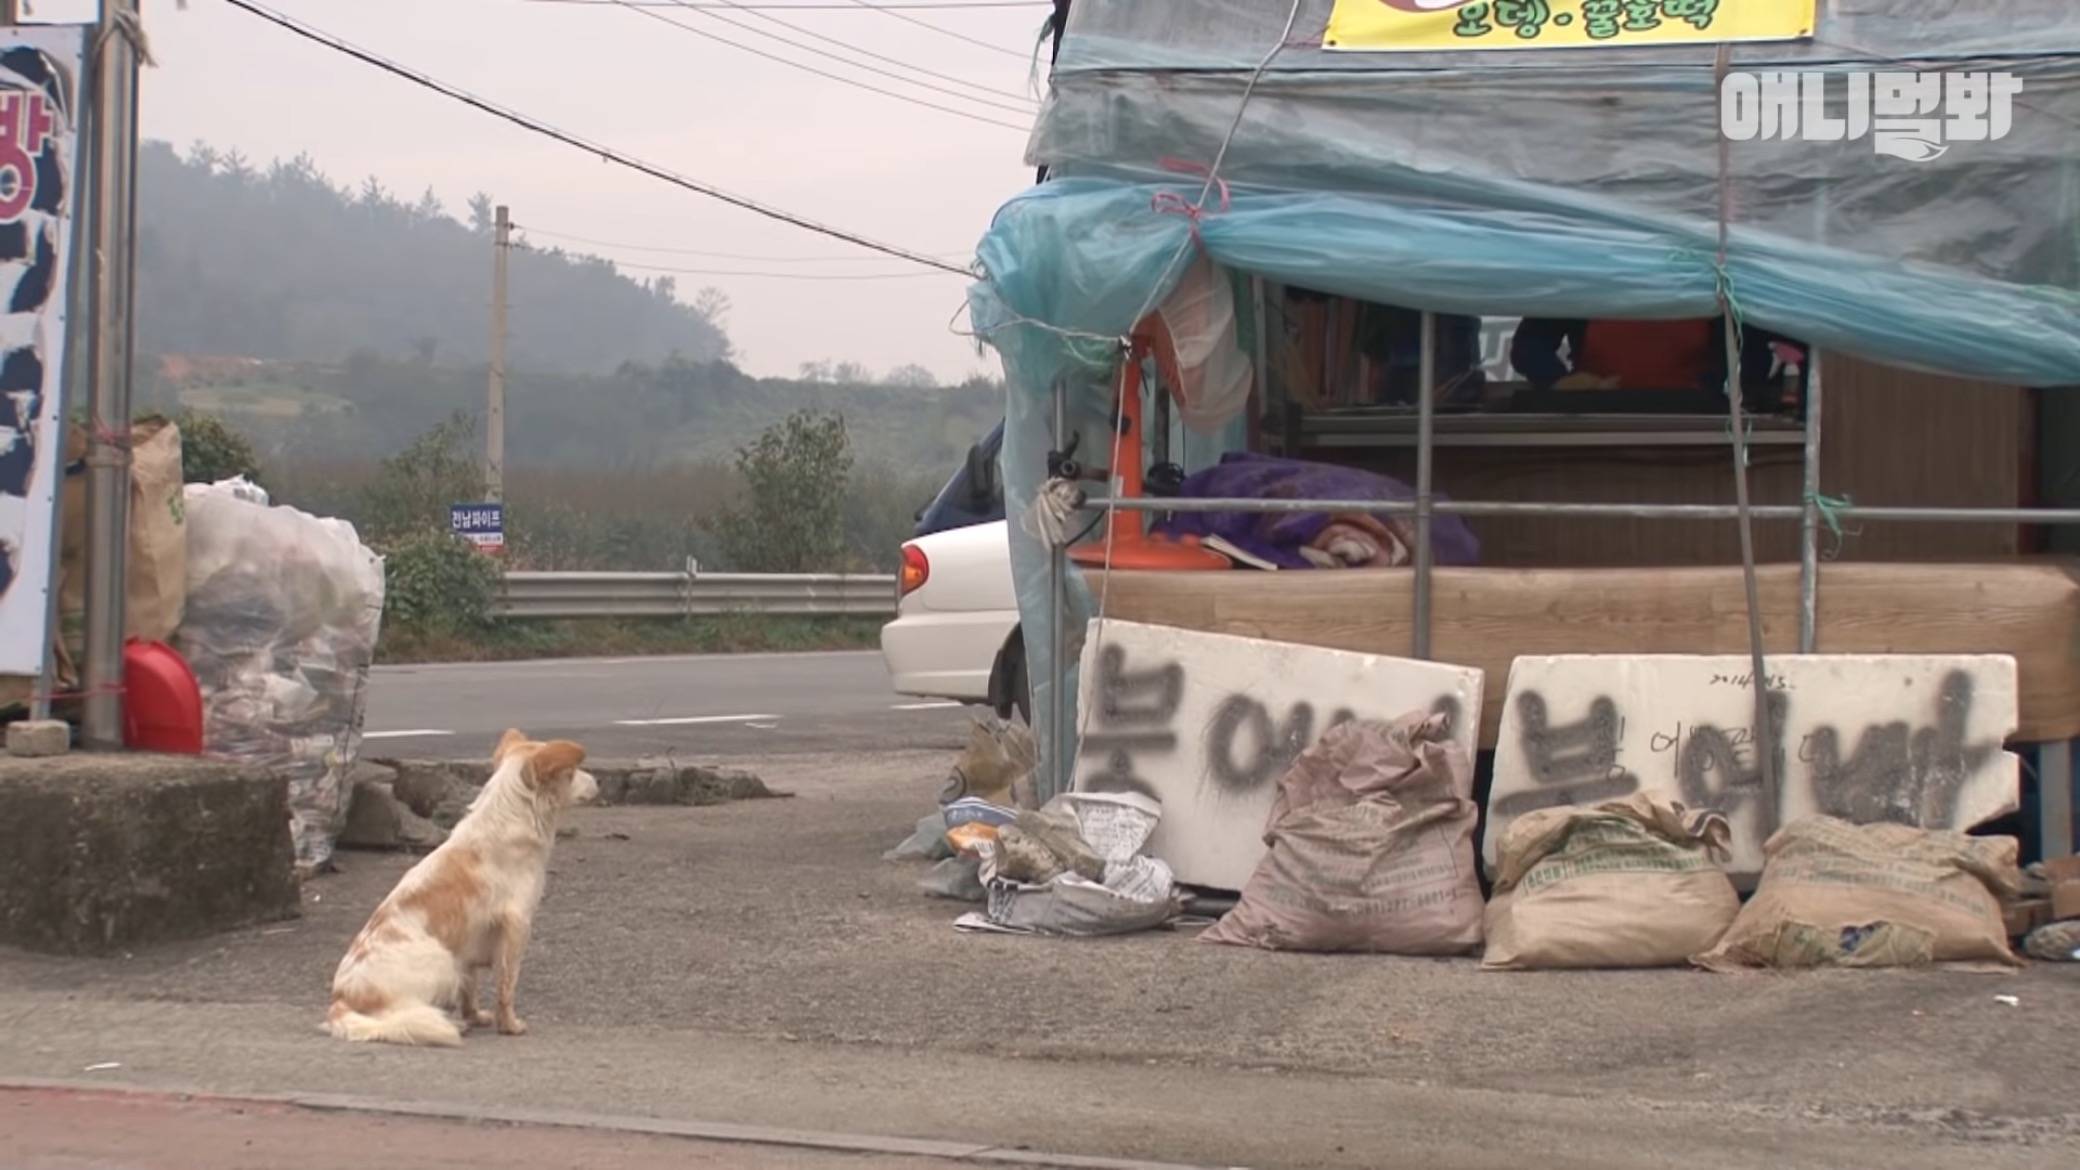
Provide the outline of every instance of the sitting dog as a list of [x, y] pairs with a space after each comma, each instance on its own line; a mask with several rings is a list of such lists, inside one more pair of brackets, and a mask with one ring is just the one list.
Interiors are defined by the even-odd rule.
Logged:
[[[520, 965], [543, 888], [561, 810], [597, 797], [595, 778], [580, 768], [585, 750], [572, 741], [535, 742], [515, 729], [503, 735], [493, 756], [493, 775], [445, 842], [411, 868], [372, 914], [336, 970], [325, 1030], [339, 1039], [418, 1045], [459, 1046], [464, 1028], [495, 1023], [501, 1034], [520, 1035], [527, 1029], [513, 1007]], [[488, 968], [496, 971], [496, 1015], [477, 1009], [477, 975]]]

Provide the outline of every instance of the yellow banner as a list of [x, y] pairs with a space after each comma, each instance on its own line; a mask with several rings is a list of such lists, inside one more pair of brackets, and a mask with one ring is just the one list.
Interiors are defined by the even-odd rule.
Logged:
[[1585, 48], [1708, 42], [1801, 39], [1813, 34], [1817, 0], [1336, 0], [1324, 40], [1325, 48], [1347, 51], [1425, 51]]

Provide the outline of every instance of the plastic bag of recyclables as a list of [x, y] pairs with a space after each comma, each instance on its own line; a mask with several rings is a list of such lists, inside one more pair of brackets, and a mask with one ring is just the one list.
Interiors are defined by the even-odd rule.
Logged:
[[1161, 927], [1181, 913], [1183, 903], [1168, 865], [1140, 853], [1160, 818], [1160, 804], [1143, 794], [1071, 793], [1058, 796], [1040, 810], [1023, 810], [992, 839], [978, 843], [987, 908], [982, 913], [965, 915], [955, 924], [959, 929], [1075, 936], [1122, 934]]
[[1395, 722], [1353, 721], [1334, 726], [1302, 754], [1281, 779], [1264, 835], [1268, 851], [1246, 884], [1238, 904], [1199, 940], [1280, 950], [1456, 955], [1474, 951], [1482, 942], [1482, 901], [1471, 848], [1477, 809], [1472, 799], [1473, 767], [1465, 752], [1445, 738], [1443, 718], [1413, 713]]
[[1499, 841], [1499, 870], [1485, 917], [1486, 948], [1481, 966], [1491, 969], [1606, 968], [1681, 966], [1719, 941], [1739, 910], [1738, 894], [1722, 868], [1731, 828], [1722, 813], [1690, 810], [1637, 793], [1625, 799], [1588, 807], [1566, 806], [1537, 810], [1512, 820]]
[[2001, 902], [2019, 889], [2018, 843], [2014, 837], [1986, 837], [1886, 823], [1861, 825], [1817, 815], [1794, 821], [1775, 832], [1764, 845], [1765, 863], [1758, 887], [1716, 947], [1695, 960], [1709, 969], [1914, 966], [1950, 962], [2020, 965], [2010, 947]]
[[358, 752], [368, 675], [379, 633], [384, 596], [383, 562], [344, 520], [318, 518], [286, 506], [268, 506], [258, 490], [237, 480], [186, 488], [188, 605], [174, 642], [198, 676], [204, 703], [206, 749], [213, 755], [264, 765], [287, 775], [298, 868], [307, 873], [328, 863], [346, 812], [346, 778]]

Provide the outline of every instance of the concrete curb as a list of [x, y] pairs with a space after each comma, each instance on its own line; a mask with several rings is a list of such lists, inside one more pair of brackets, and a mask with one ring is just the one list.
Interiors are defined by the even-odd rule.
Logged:
[[1091, 1170], [1245, 1170], [1239, 1167], [1222, 1167], [1042, 1152], [974, 1143], [837, 1133], [718, 1122], [690, 1121], [585, 1112], [427, 1102], [404, 1102], [346, 1095], [307, 1093], [232, 1093], [68, 1079], [0, 1079], [0, 1092], [48, 1092], [199, 1100], [224, 1103], [284, 1106], [318, 1112], [344, 1112], [463, 1122], [587, 1130], [844, 1153], [920, 1157], [962, 1164]]

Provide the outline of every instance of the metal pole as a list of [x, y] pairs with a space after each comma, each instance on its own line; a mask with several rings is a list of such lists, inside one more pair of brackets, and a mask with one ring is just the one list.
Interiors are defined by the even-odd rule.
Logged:
[[[1067, 549], [1065, 545], [1049, 545], [1050, 669], [1048, 774], [1051, 781], [1051, 796], [1069, 791], [1073, 780], [1073, 767], [1065, 734], [1066, 706], [1065, 681], [1068, 671], [1066, 662], [1066, 582]], [[1050, 451], [1063, 451], [1066, 422], [1066, 389], [1063, 379], [1058, 377], [1053, 384]]]
[[503, 501], [504, 466], [508, 259], [510, 250], [510, 217], [507, 205], [498, 205], [495, 214], [494, 265], [490, 344], [487, 368], [487, 412], [485, 488], [489, 501]]
[[2062, 740], [2039, 745], [2039, 764], [2038, 773], [2041, 853], [2046, 860], [2070, 856], [2074, 850], [2073, 811], [2075, 749], [2080, 741]]
[[[1735, 505], [1578, 503], [1436, 500], [1431, 508], [1434, 515], [1635, 519], [1732, 520], [1742, 515]], [[1285, 513], [1347, 511], [1386, 515], [1414, 515], [1414, 500], [1312, 499], [1273, 499], [1226, 497], [1100, 499], [1092, 503], [1122, 511]], [[1840, 517], [1873, 521], [2034, 525], [2080, 525], [2080, 508], [2043, 509], [1843, 506], [1835, 511]], [[1747, 512], [1757, 520], [1796, 522], [1804, 513], [1799, 505], [1753, 505]]]
[[90, 114], [93, 159], [89, 200], [93, 208], [91, 276], [90, 433], [87, 460], [88, 492], [83, 743], [89, 750], [119, 750], [123, 742], [123, 665], [130, 461], [127, 439], [130, 406], [133, 210], [138, 58], [128, 29], [136, 26], [135, 0], [113, 0], [105, 6], [93, 49], [94, 93]]
[[1754, 703], [1754, 741], [1765, 809], [1781, 808], [1774, 745], [1778, 742], [1771, 729], [1761, 604], [1755, 552], [1748, 475], [1748, 448], [1742, 398], [1740, 338], [1732, 307], [1722, 299], [1726, 352], [1726, 386], [1734, 451], [1737, 519], [1747, 613]]
[[1807, 390], [1804, 408], [1803, 490], [1801, 526], [1799, 642], [1800, 654], [1813, 654], [1817, 648], [1817, 594], [1819, 574], [1818, 542], [1821, 519], [1820, 504], [1823, 389], [1821, 354], [1817, 347], [1809, 347], [1806, 360]]
[[[88, 327], [93, 314], [88, 277], [93, 208], [89, 199], [71, 200], [71, 238], [68, 244], [62, 390], [57, 412], [61, 445], [69, 409], [89, 398], [92, 337]], [[53, 693], [57, 690], [56, 644], [61, 636], [62, 550], [65, 519], [65, 470], [62, 458], [54, 478], [49, 532], [52, 545], [46, 582], [46, 633], [37, 687], [30, 704], [30, 720], [42, 721], [50, 719]], [[73, 190], [91, 192], [94, 185], [92, 151], [76, 149], [77, 169], [72, 178]], [[90, 130], [83, 116], [77, 110], [72, 130], [76, 143]], [[91, 58], [84, 59], [91, 70]]]
[[1421, 313], [1418, 387], [1417, 469], [1416, 473], [1413, 628], [1413, 656], [1418, 659], [1430, 659], [1432, 646], [1432, 532], [1433, 494], [1434, 385], [1436, 369], [1435, 314], [1427, 310]]

